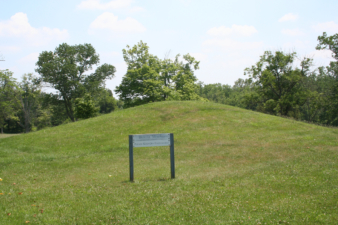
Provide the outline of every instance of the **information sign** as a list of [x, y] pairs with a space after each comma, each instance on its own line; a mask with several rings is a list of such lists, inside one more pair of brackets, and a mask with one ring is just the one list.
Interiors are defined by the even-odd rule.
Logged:
[[133, 147], [143, 147], [162, 146], [170, 146], [170, 134], [168, 133], [164, 133], [162, 134], [147, 134], [133, 135]]
[[130, 181], [134, 181], [134, 175], [133, 154], [133, 148], [136, 147], [143, 147], [164, 146], [170, 146], [170, 151], [171, 173], [171, 179], [175, 178], [175, 173], [174, 152], [174, 137], [173, 133], [164, 133], [160, 134], [145, 134], [129, 135], [129, 150], [130, 172]]

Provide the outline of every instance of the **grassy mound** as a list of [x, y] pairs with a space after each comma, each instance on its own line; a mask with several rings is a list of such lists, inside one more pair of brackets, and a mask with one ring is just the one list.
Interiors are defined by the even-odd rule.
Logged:
[[[264, 224], [314, 224], [335, 224], [338, 219], [338, 129], [327, 128], [214, 103], [192, 102], [160, 102], [119, 111], [99, 117], [27, 134], [0, 139], [0, 220], [5, 224], [21, 224], [27, 221], [32, 224]], [[129, 183], [128, 134], [174, 133], [175, 147], [176, 179], [170, 180], [169, 147], [134, 148], [135, 183]]]

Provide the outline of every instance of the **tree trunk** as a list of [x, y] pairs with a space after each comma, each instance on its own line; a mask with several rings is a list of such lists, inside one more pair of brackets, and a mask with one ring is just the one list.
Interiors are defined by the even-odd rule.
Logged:
[[3, 134], [3, 127], [1, 127], [1, 134]]
[[66, 107], [66, 112], [68, 116], [71, 120], [73, 122], [75, 122], [74, 116], [72, 108], [71, 102], [72, 101], [68, 100], [68, 98], [64, 96], [63, 99], [64, 97], [65, 109]]
[[10, 120], [8, 120], [7, 123], [8, 129], [8, 133], [12, 133], [10, 131]]
[[29, 126], [30, 122], [29, 124], [29, 118], [26, 117], [25, 120], [25, 125], [24, 123], [25, 127], [25, 133], [29, 133], [30, 131]]
[[28, 99], [26, 99], [25, 102], [25, 107], [24, 112], [25, 122], [24, 126], [25, 124], [25, 133], [29, 133], [30, 131], [29, 127], [30, 123], [30, 108], [28, 104]]

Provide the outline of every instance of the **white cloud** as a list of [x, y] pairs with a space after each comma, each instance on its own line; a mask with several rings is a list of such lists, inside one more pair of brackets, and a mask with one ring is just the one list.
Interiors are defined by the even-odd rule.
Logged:
[[13, 53], [17, 52], [21, 50], [21, 48], [17, 46], [0, 46], [0, 52]]
[[298, 19], [298, 15], [290, 13], [289, 13], [285, 15], [278, 20], [278, 22], [292, 21], [296, 21]]
[[338, 24], [334, 23], [336, 22], [331, 21], [330, 22], [320, 23], [317, 24], [313, 26], [314, 30], [318, 32], [325, 32], [334, 33], [338, 33]]
[[209, 39], [203, 42], [203, 45], [209, 47], [219, 47], [230, 50], [248, 50], [253, 49], [260, 48], [263, 46], [263, 42], [240, 42], [230, 39], [219, 39], [215, 38], [213, 39]]
[[331, 61], [335, 59], [332, 56], [332, 51], [330, 50], [323, 49], [325, 50], [316, 50], [311, 52], [306, 56], [309, 57], [318, 59], [331, 60]]
[[22, 38], [29, 42], [30, 44], [35, 45], [43, 45], [53, 40], [65, 40], [69, 36], [67, 30], [61, 30], [56, 28], [52, 29], [47, 27], [39, 28], [34, 28], [29, 24], [27, 14], [20, 12], [14, 15], [7, 21], [0, 22], [0, 36], [7, 37], [11, 37]]
[[234, 59], [222, 60], [222, 62], [220, 62], [220, 65], [224, 68], [235, 68], [242, 67], [244, 71], [244, 68], [252, 65], [256, 62], [255, 59], [246, 57], [241, 56], [243, 57], [237, 57]]
[[19, 63], [34, 63], [38, 61], [39, 53], [32, 53], [18, 60]]
[[111, 51], [113, 52], [106, 52], [100, 53], [100, 57], [102, 60], [102, 57], [109, 58], [115, 58], [120, 56], [120, 53], [116, 51]]
[[313, 59], [314, 61], [313, 60], [314, 67], [328, 66], [331, 61], [335, 61], [335, 60], [332, 56], [332, 52], [329, 50], [315, 50], [305, 55], [305, 57], [308, 57]]
[[190, 5], [192, 1], [193, 0], [179, 0], [180, 2], [186, 6]]
[[130, 0], [115, 0], [105, 3], [101, 3], [100, 0], [86, 0], [84, 1], [83, 1], [78, 5], [77, 6], [78, 9], [88, 9], [93, 10], [97, 9], [102, 10], [116, 9], [123, 8], [130, 6], [130, 5], [132, 1]]
[[217, 28], [216, 27], [212, 28], [207, 31], [208, 34], [214, 36], [220, 36], [237, 35], [250, 36], [255, 33], [257, 33], [257, 31], [254, 27], [254, 26], [243, 25], [243, 26], [234, 24], [231, 28], [229, 27], [221, 26]]
[[297, 51], [294, 49], [307, 49], [309, 46], [309, 42], [299, 41], [301, 40], [297, 40], [293, 42], [288, 42], [284, 44], [283, 43], [283, 48], [286, 49], [292, 50], [293, 51]]
[[96, 30], [105, 30], [116, 33], [120, 34], [123, 33], [136, 33], [145, 32], [146, 28], [139, 22], [131, 17], [127, 17], [126, 19], [122, 20], [118, 20], [118, 16], [114, 16], [114, 14], [113, 13], [105, 12], [96, 18], [90, 25], [89, 32], [90, 34], [94, 34]]
[[290, 36], [300, 36], [305, 34], [297, 28], [295, 29], [284, 29], [281, 31], [283, 35], [284, 34]]
[[194, 57], [197, 61], [205, 61], [207, 59], [207, 55], [206, 55], [202, 53], [191, 53], [190, 55]]
[[146, 10], [142, 7], [134, 7], [130, 9], [130, 13], [141, 12]]

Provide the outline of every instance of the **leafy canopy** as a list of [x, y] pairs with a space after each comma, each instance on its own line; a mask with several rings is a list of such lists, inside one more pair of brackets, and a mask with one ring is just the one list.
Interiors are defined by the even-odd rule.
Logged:
[[260, 104], [259, 110], [275, 114], [280, 114], [285, 116], [292, 112], [295, 112], [295, 109], [304, 103], [307, 94], [302, 85], [301, 85], [308, 72], [312, 61], [309, 59], [305, 59], [301, 62], [302, 68], [293, 68], [293, 63], [297, 53], [292, 53], [286, 54], [281, 51], [276, 51], [273, 55], [270, 51], [266, 51], [257, 63], [250, 68], [246, 68], [244, 74], [248, 76], [255, 81], [258, 96], [254, 96]]
[[132, 47], [127, 46], [127, 49], [123, 49], [123, 57], [128, 66], [126, 75], [124, 76], [120, 85], [116, 87], [115, 91], [120, 95], [120, 99], [124, 102], [125, 108], [150, 102], [162, 101], [167, 99], [182, 100], [193, 100], [202, 99], [196, 94], [195, 90], [197, 87], [195, 83], [197, 79], [194, 74], [194, 70], [199, 69], [199, 62], [188, 54], [183, 56], [184, 61], [179, 61], [179, 55], [176, 56], [174, 60], [168, 59], [161, 60], [156, 56], [149, 54], [149, 46], [141, 41]]
[[20, 103], [18, 98], [19, 96], [19, 90], [14, 77], [13, 79], [13, 73], [8, 70], [5, 70], [1, 71], [0, 69], [0, 124], [1, 132], [3, 132], [3, 127], [6, 119], [13, 118], [11, 119], [17, 120], [16, 113], [18, 109]]
[[329, 63], [331, 64], [325, 68], [320, 66], [319, 71], [327, 76], [328, 76], [332, 83], [327, 87], [328, 91], [328, 97], [329, 101], [326, 105], [327, 116], [328, 120], [328, 124], [338, 126], [338, 34], [333, 35], [328, 37], [326, 32], [323, 32], [323, 35], [318, 37], [319, 42], [316, 48], [318, 50], [325, 49], [329, 49], [332, 53], [332, 57], [336, 60]]
[[108, 64], [104, 64], [98, 67], [95, 72], [89, 75], [84, 73], [91, 69], [95, 65], [99, 65], [99, 56], [91, 44], [75, 45], [72, 46], [65, 43], [63, 43], [56, 48], [54, 52], [50, 51], [45, 51], [40, 54], [38, 61], [36, 64], [39, 67], [35, 70], [41, 75], [41, 80], [50, 84], [51, 86], [59, 91], [58, 97], [64, 104], [68, 117], [73, 121], [75, 121], [74, 110], [74, 99], [83, 97], [86, 92], [92, 93], [104, 85], [105, 80], [113, 78], [116, 71], [115, 67]]

